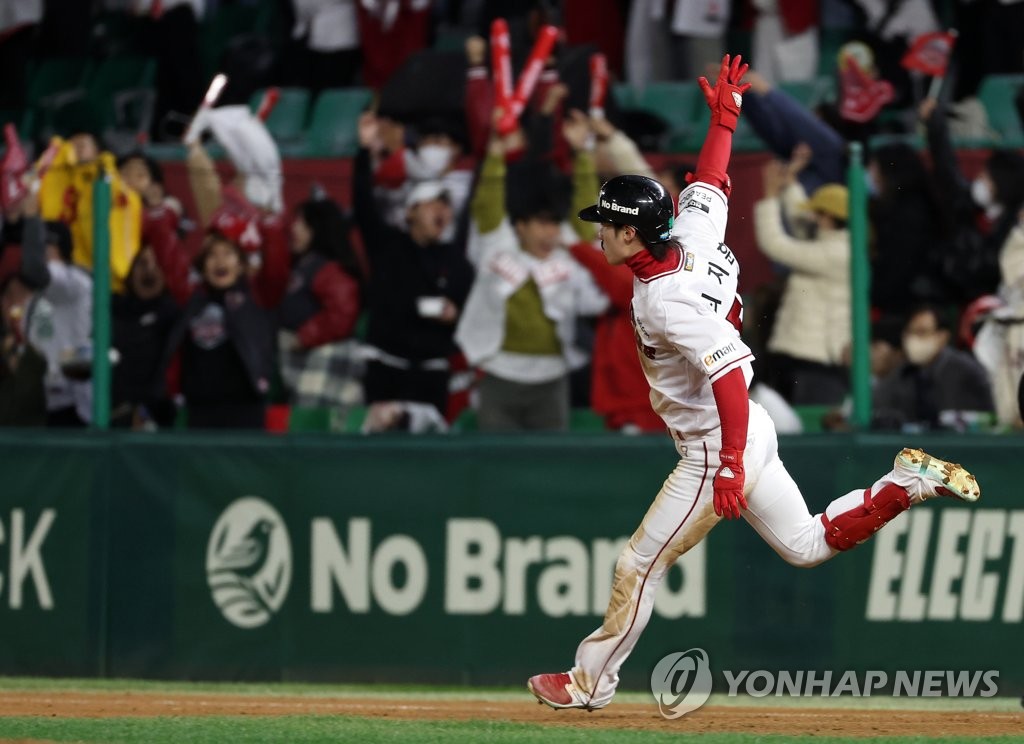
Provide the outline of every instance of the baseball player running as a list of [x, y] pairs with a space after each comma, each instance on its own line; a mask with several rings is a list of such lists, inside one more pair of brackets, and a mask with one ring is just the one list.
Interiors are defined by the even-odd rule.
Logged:
[[715, 88], [703, 77], [699, 81], [713, 117], [690, 184], [679, 197], [678, 220], [673, 220], [673, 204], [662, 184], [642, 176], [620, 176], [603, 184], [597, 204], [580, 211], [580, 218], [600, 223], [599, 235], [606, 258], [611, 264], [625, 263], [635, 272], [632, 318], [640, 360], [651, 388], [651, 403], [671, 431], [680, 460], [617, 560], [611, 598], [601, 626], [580, 643], [570, 672], [534, 675], [527, 686], [540, 702], [555, 708], [599, 709], [610, 703], [618, 683], [618, 673], [650, 618], [656, 589], [677, 558], [701, 540], [720, 519], [744, 518], [789, 564], [811, 568], [861, 543], [904, 510], [940, 494], [972, 503], [980, 497], [979, 485], [965, 469], [912, 448], [897, 454], [892, 470], [868, 488], [848, 493], [831, 502], [822, 514], [811, 515], [798, 488], [778, 456], [775, 428], [763, 408], [748, 400], [752, 355], [740, 336], [742, 305], [736, 293], [739, 265], [724, 241], [730, 188], [727, 166], [746, 84], [740, 82], [748, 66], [725, 55]]

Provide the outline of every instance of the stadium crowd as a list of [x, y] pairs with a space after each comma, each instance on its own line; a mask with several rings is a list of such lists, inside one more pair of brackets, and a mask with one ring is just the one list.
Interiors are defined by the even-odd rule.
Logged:
[[[742, 120], [767, 154], [750, 215], [757, 250], [771, 262], [775, 279], [746, 289], [745, 335], [758, 357], [751, 395], [769, 409], [780, 431], [849, 428], [851, 345], [851, 218], [847, 174], [850, 142], [864, 144], [869, 242], [873, 426], [882, 429], [1018, 429], [1024, 354], [1024, 156], [1018, 148], [987, 141], [978, 172], [968, 179], [958, 145], [990, 130], [977, 90], [988, 77], [1024, 74], [1024, 2], [897, 0], [696, 0], [447, 2], [426, 0], [302, 0], [229, 3], [225, 0], [25, 0], [0, 7], [0, 61], [11, 74], [0, 85], [5, 146], [0, 164], [0, 312], [0, 426], [87, 426], [92, 415], [93, 183], [109, 179], [113, 425], [134, 428], [281, 428], [280, 411], [326, 411], [339, 421], [358, 410], [361, 431], [445, 431], [454, 425], [483, 431], [568, 430], [575, 410], [590, 409], [610, 431], [661, 432], [650, 406], [630, 321], [631, 271], [605, 263], [592, 226], [574, 217], [608, 177], [633, 172], [659, 178], [676, 196], [686, 181], [685, 147], [659, 158], [674, 123], [619, 103], [609, 90], [620, 83], [638, 91], [666, 80], [694, 80], [741, 38], [752, 63]], [[286, 203], [281, 147], [264, 123], [273, 95], [254, 111], [247, 105], [255, 92], [277, 86], [320, 92], [354, 86], [374, 90], [372, 104], [352, 120], [351, 201], [341, 204], [316, 184], [298, 203]], [[88, 96], [56, 101], [43, 121], [26, 124], [19, 112], [39, 109], [26, 80], [34, 60], [107, 54], [118, 44], [156, 57], [156, 96], [142, 130], [127, 138], [105, 125]], [[208, 90], [198, 46], [214, 19], [233, 6], [269, 9], [275, 31], [229, 39], [215, 62], [228, 86]], [[167, 141], [182, 142], [189, 194], [172, 192], [155, 153]], [[818, 80], [823, 68], [835, 75], [835, 95], [803, 101], [793, 86]], [[100, 18], [123, 35], [82, 34]], [[214, 161], [228, 159], [237, 177], [226, 181]], [[1024, 120], [1024, 88], [1013, 115]]]

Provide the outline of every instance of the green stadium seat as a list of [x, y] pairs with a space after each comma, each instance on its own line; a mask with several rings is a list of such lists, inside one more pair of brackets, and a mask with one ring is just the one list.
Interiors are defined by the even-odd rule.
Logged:
[[332, 417], [330, 408], [305, 408], [293, 406], [290, 411], [288, 425], [289, 432], [316, 432], [321, 433], [331, 431]]
[[31, 102], [32, 136], [41, 139], [48, 139], [61, 128], [60, 123], [67, 118], [75, 119], [77, 112], [90, 108], [87, 96], [87, 86], [94, 69], [93, 62], [83, 58], [51, 58], [30, 62], [28, 73], [27, 100]]
[[[294, 143], [302, 139], [309, 110], [311, 97], [309, 91], [303, 88], [280, 88], [279, 93], [279, 99], [265, 122], [268, 130], [278, 144]], [[257, 111], [265, 93], [264, 89], [254, 93], [250, 101], [250, 107], [253, 112]]]
[[93, 108], [96, 122], [110, 144], [119, 150], [128, 149], [150, 130], [156, 99], [155, 85], [157, 64], [155, 59], [144, 57], [117, 57], [103, 61], [96, 67], [88, 86], [90, 104]]
[[688, 128], [694, 118], [698, 103], [703, 103], [702, 95], [696, 82], [680, 82], [666, 81], [651, 83], [635, 93], [635, 107], [657, 115], [666, 121], [673, 132]]
[[470, 36], [469, 32], [459, 29], [447, 29], [439, 30], [433, 44], [433, 49], [437, 51], [455, 51], [462, 52], [465, 48], [466, 39]]
[[630, 105], [624, 107], [644, 111], [656, 116], [665, 122], [668, 128], [666, 149], [673, 152], [686, 151], [693, 135], [693, 121], [701, 94], [696, 82], [661, 81], [650, 83], [641, 90], [633, 90]]
[[345, 415], [344, 421], [344, 425], [340, 427], [340, 430], [345, 433], [359, 434], [368, 412], [368, 408], [364, 406], [355, 406], [348, 409]]
[[468, 407], [461, 411], [459, 415], [453, 423], [451, 427], [453, 431], [462, 433], [471, 432], [476, 432], [478, 429], [478, 414], [475, 409]]
[[629, 84], [623, 83], [612, 84], [611, 93], [618, 107], [622, 109], [632, 109], [637, 107], [633, 88]]
[[[710, 122], [710, 111], [701, 95], [699, 105], [694, 107], [694, 117], [686, 131], [680, 136], [673, 139], [670, 143], [673, 152], [698, 153], [705, 139]], [[747, 120], [741, 116], [733, 140], [733, 148], [737, 151], [756, 151], [765, 149], [765, 145], [755, 132]]]
[[569, 430], [573, 432], [602, 432], [606, 431], [604, 418], [599, 414], [590, 408], [574, 408], [570, 410]]
[[836, 408], [835, 406], [827, 405], [803, 405], [801, 406], [795, 406], [794, 409], [801, 421], [803, 428], [803, 433], [820, 433], [824, 431], [822, 423], [825, 415]]
[[89, 60], [81, 58], [50, 58], [32, 61], [29, 66], [27, 96], [32, 103], [38, 103], [43, 99], [71, 91], [83, 91], [93, 71], [93, 63]]
[[849, 39], [850, 31], [844, 28], [822, 28], [819, 32], [819, 53], [818, 74], [822, 77], [834, 77], [838, 67], [837, 59], [839, 50]]
[[1016, 74], [1014, 75], [990, 75], [983, 79], [978, 95], [987, 112], [990, 127], [1000, 135], [999, 145], [1013, 147], [1024, 147], [1024, 128], [1014, 103], [1015, 97], [1024, 85], [1024, 75]]
[[350, 156], [355, 154], [358, 148], [358, 118], [368, 105], [372, 97], [371, 90], [358, 88], [324, 90], [319, 96], [314, 105], [307, 134], [307, 143], [306, 154], [311, 157]]
[[258, 5], [228, 4], [221, 3], [212, 14], [208, 14], [200, 27], [200, 55], [203, 68], [207, 78], [211, 78], [217, 73], [225, 48], [234, 37], [265, 31], [264, 26], [267, 16], [260, 6], [273, 4], [262, 3]]

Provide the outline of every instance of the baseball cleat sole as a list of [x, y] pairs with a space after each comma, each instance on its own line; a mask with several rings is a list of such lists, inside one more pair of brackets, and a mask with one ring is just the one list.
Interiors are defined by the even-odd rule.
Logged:
[[911, 472], [929, 482], [935, 494], [953, 498], [970, 503], [976, 502], [980, 497], [980, 488], [974, 476], [959, 464], [947, 462], [932, 456], [920, 449], [912, 448], [904, 448], [897, 457], [895, 465]]

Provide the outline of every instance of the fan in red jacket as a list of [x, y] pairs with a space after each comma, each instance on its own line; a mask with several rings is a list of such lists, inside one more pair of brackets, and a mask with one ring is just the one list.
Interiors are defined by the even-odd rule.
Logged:
[[337, 204], [328, 199], [313, 199], [300, 204], [291, 225], [292, 270], [286, 291], [279, 307], [279, 319], [282, 327], [295, 333], [301, 347], [307, 349], [352, 337], [360, 310], [362, 267], [348, 239], [348, 225]]

